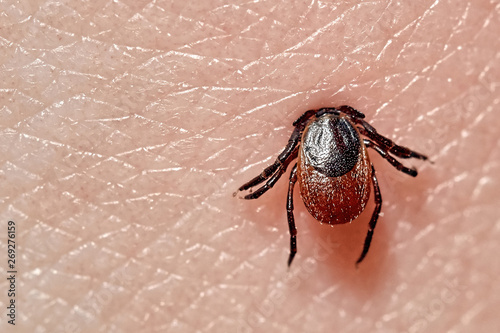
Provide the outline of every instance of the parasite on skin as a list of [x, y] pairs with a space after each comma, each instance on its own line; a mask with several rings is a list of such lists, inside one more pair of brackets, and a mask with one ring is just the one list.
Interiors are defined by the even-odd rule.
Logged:
[[309, 213], [320, 222], [332, 225], [348, 223], [358, 217], [364, 209], [370, 196], [370, 187], [373, 186], [375, 206], [369, 225], [362, 252], [355, 265], [360, 263], [368, 253], [374, 231], [381, 209], [382, 199], [374, 167], [369, 158], [367, 148], [373, 149], [398, 170], [413, 177], [417, 177], [417, 170], [405, 166], [393, 157], [427, 160], [427, 156], [398, 145], [380, 134], [364, 120], [364, 114], [349, 106], [343, 106], [336, 108], [325, 108], [307, 111], [293, 123], [294, 129], [286, 146], [273, 164], [264, 169], [262, 173], [241, 186], [237, 191], [243, 191], [251, 189], [258, 185], [263, 184], [253, 192], [246, 195], [243, 199], [256, 199], [274, 186], [292, 162], [296, 160], [290, 173], [286, 208], [290, 234], [290, 253], [287, 266], [290, 266], [297, 251], [297, 232], [293, 212], [293, 196], [294, 186], [298, 182], [302, 199]]

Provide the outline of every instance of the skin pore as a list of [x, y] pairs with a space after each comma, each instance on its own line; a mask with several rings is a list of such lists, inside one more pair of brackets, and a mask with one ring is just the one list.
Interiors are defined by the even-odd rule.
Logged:
[[[17, 228], [16, 328], [23, 332], [490, 332], [498, 329], [500, 266], [494, 256], [499, 250], [500, 143], [498, 110], [500, 85], [499, 0], [461, 1], [426, 0], [409, 4], [390, 1], [309, 1], [197, 2], [173, 1], [12, 2], [0, 4], [1, 85], [0, 132], [0, 210], [2, 267], [6, 267], [6, 222], [15, 221]], [[419, 169], [415, 179], [398, 171], [370, 149], [384, 202], [369, 254], [356, 270], [354, 263], [359, 257], [373, 207], [373, 193], [364, 212], [353, 223], [331, 227], [319, 224], [306, 210], [296, 189], [295, 194], [295, 220], [298, 231], [298, 253], [288, 271], [289, 236], [285, 209], [288, 171], [274, 188], [257, 200], [240, 200], [231, 193], [271, 164], [284, 147], [293, 129], [292, 122], [306, 110], [346, 104], [358, 108], [382, 135], [429, 156], [432, 162], [401, 160], [406, 166]], [[8, 281], [2, 276], [0, 306], [6, 309]], [[11, 330], [3, 310], [0, 331]]]

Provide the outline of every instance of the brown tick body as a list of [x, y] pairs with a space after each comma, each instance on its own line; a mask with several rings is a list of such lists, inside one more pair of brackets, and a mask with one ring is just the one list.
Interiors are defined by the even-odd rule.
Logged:
[[325, 114], [315, 120], [308, 123], [302, 136], [302, 147], [299, 151], [297, 163], [297, 175], [301, 196], [306, 207], [312, 216], [320, 222], [330, 224], [340, 224], [347, 223], [355, 219], [364, 209], [369, 198], [371, 178], [371, 166], [366, 148], [353, 124], [343, 115]]
[[382, 200], [374, 168], [369, 159], [367, 147], [375, 150], [397, 169], [414, 177], [417, 175], [417, 170], [405, 167], [391, 155], [403, 158], [414, 158], [426, 160], [426, 156], [401, 146], [382, 136], [364, 120], [365, 115], [349, 106], [342, 106], [338, 108], [324, 108], [317, 110], [309, 110], [293, 123], [295, 128], [284, 151], [280, 154], [274, 164], [268, 167], [259, 175], [240, 187], [239, 191], [246, 190], [265, 182], [260, 188], [244, 197], [246, 199], [257, 199], [275, 184], [293, 160], [298, 158], [290, 173], [287, 206], [287, 212], [290, 234], [290, 253], [288, 265], [290, 265], [297, 251], [296, 240], [297, 233], [293, 213], [293, 193], [294, 185], [298, 181], [302, 199], [310, 214], [320, 222], [333, 225], [351, 222], [364, 210], [370, 194], [370, 184], [374, 186], [375, 208], [371, 218], [362, 253], [356, 263], [360, 263], [367, 254], [380, 211]]

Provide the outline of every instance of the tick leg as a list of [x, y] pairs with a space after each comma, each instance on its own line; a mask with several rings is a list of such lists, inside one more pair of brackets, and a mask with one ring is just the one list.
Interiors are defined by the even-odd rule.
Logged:
[[375, 150], [385, 159], [398, 170], [403, 172], [413, 177], [416, 177], [418, 173], [416, 169], [414, 168], [410, 168], [406, 167], [390, 155], [387, 151], [380, 147], [375, 143], [369, 140], [365, 139], [363, 139], [365, 146], [371, 148]]
[[237, 191], [243, 191], [255, 186], [263, 182], [272, 176], [274, 177], [277, 173], [279, 174], [272, 185], [263, 185], [266, 189], [258, 196], [247, 195], [245, 199], [252, 199], [256, 198], [262, 194], [268, 189], [274, 185], [274, 184], [285, 171], [287, 166], [291, 159], [294, 159], [297, 155], [297, 151], [301, 138], [302, 133], [308, 121], [311, 117], [319, 112], [319, 110], [308, 110], [296, 120], [293, 124], [295, 128], [286, 146], [280, 155], [279, 155], [274, 163], [266, 168], [262, 173], [241, 186]]
[[302, 129], [299, 125], [294, 130], [284, 150], [280, 154], [274, 163], [266, 168], [262, 173], [241, 186], [237, 191], [243, 191], [255, 186], [263, 182], [274, 174], [288, 160], [290, 156], [297, 154], [297, 147], [300, 140]]
[[374, 127], [362, 119], [354, 118], [353, 120], [363, 127], [358, 127], [360, 133], [368, 137], [374, 141], [378, 145], [384, 148], [388, 152], [402, 158], [415, 158], [423, 160], [427, 160], [429, 158], [427, 156], [411, 150], [406, 147], [398, 145], [391, 140], [379, 134]]
[[372, 181], [374, 190], [374, 194], [375, 208], [370, 221], [367, 235], [364, 243], [363, 250], [359, 258], [356, 262], [356, 267], [364, 259], [369, 250], [374, 230], [381, 210], [382, 201], [382, 197], [380, 191], [377, 178], [376, 177], [375, 170], [372, 163], [371, 167], [372, 169]]
[[365, 115], [361, 112], [357, 110], [352, 107], [347, 105], [343, 105], [343, 106], [338, 107], [339, 110], [348, 115], [355, 118], [361, 119], [365, 118]]
[[325, 108], [321, 108], [316, 110], [309, 110], [307, 111], [293, 123], [294, 127], [300, 124], [305, 124], [306, 121], [314, 115], [314, 116], [318, 117], [326, 113], [332, 113], [338, 115], [342, 112], [352, 117], [357, 118], [365, 118], [365, 115], [359, 111], [349, 106], [345, 105], [338, 108], [329, 107]]
[[[316, 111], [315, 116], [319, 117], [320, 116], [326, 113], [332, 113], [338, 115], [342, 112], [352, 117], [357, 119], [358, 118], [362, 119], [365, 118], [365, 115], [359, 111], [347, 105], [344, 105], [337, 108], [323, 108], [316, 110], [311, 110], [307, 112], [312, 112]], [[299, 117], [299, 119], [297, 121], [301, 119]]]
[[259, 188], [254, 192], [244, 196], [244, 199], [256, 199], [258, 198], [267, 191], [274, 186], [286, 170], [288, 166], [291, 162], [293, 160], [297, 157], [298, 151], [296, 148], [294, 151], [285, 162], [278, 167], [278, 169], [272, 176], [263, 186]]
[[303, 126], [309, 119], [310, 118], [318, 112], [318, 110], [309, 110], [305, 112], [298, 118], [298, 119], [293, 122], [293, 126]]
[[292, 169], [289, 180], [289, 184], [287, 200], [286, 209], [290, 235], [290, 252], [288, 262], [288, 268], [291, 264], [297, 251], [297, 247], [296, 240], [297, 230], [295, 224], [293, 212], [294, 207], [293, 206], [293, 192], [294, 186], [297, 180], [297, 164], [295, 164]]

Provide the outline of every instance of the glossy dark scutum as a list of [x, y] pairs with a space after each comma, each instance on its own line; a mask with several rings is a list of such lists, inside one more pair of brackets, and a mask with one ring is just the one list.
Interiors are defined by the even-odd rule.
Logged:
[[359, 135], [356, 130], [347, 119], [333, 114], [325, 114], [311, 122], [307, 127], [303, 137], [302, 147], [308, 164], [312, 166], [316, 170], [329, 177], [339, 177], [351, 171], [358, 161], [360, 148], [361, 144]]

